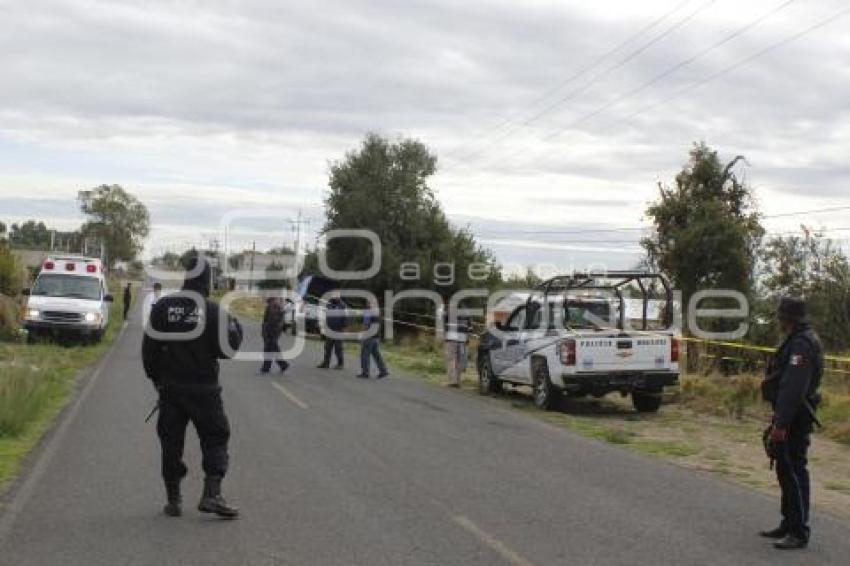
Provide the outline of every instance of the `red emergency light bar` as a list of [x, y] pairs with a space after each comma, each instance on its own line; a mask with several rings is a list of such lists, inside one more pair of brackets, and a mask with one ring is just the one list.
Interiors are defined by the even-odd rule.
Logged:
[[97, 271], [97, 267], [95, 266], [96, 265], [90, 264], [86, 266], [86, 271], [89, 273], [96, 273]]
[[46, 261], [43, 266], [45, 270], [50, 270], [54, 269], [54, 263], [51, 261]]
[[75, 271], [75, 267], [76, 267], [74, 263], [66, 263], [66, 271]]

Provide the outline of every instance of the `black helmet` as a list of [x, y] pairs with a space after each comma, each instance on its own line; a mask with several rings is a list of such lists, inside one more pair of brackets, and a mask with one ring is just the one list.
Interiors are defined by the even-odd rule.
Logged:
[[794, 297], [783, 297], [780, 301], [777, 311], [777, 316], [780, 321], [799, 323], [806, 321], [807, 316], [805, 303], [802, 299]]

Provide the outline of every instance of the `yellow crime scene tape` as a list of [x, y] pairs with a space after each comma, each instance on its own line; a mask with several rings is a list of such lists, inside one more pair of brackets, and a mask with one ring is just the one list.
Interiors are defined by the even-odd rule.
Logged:
[[[684, 342], [695, 343], [736, 349], [767, 354], [772, 354], [776, 351], [776, 347], [763, 346], [759, 345], [725, 341], [713, 340], [683, 336], [679, 338]], [[427, 331], [436, 334], [436, 329], [432, 327], [392, 318], [383, 318], [387, 322], [391, 322], [405, 326]], [[743, 362], [754, 362], [745, 358], [698, 353], [700, 357], [725, 361]], [[840, 364], [850, 364], [850, 357], [831, 355], [825, 355], [825, 361]], [[436, 316], [423, 313], [415, 313], [393, 309], [393, 312], [409, 316], [437, 320]], [[825, 370], [833, 373], [846, 374], [850, 375], [850, 369], [845, 369], [834, 367], [826, 367]], [[475, 321], [471, 321], [473, 325], [481, 329], [485, 328], [486, 324]], [[755, 360], [756, 365], [761, 366], [765, 365], [764, 361]], [[653, 331], [636, 331], [640, 333], [653, 334]], [[479, 337], [481, 334], [470, 333], [470, 337]], [[321, 302], [321, 297], [312, 297]]]
[[[765, 346], [738, 343], [734, 342], [717, 341], [690, 337], [681, 337], [682, 341], [734, 348], [747, 351], [755, 351], [765, 353], [772, 353], [776, 351], [776, 348]], [[846, 357], [831, 355], [826, 355], [825, 360], [837, 363], [850, 364], [850, 357]]]

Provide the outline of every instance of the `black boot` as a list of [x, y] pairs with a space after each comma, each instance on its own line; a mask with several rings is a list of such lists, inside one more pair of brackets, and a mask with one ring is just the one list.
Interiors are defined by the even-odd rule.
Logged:
[[759, 536], [770, 539], [774, 539], [778, 540], [787, 537], [788, 531], [784, 526], [780, 526], [772, 530], [760, 531]]
[[198, 506], [198, 510], [203, 513], [211, 513], [223, 518], [233, 519], [238, 517], [239, 510], [229, 505], [221, 494], [221, 478], [209, 477], [205, 479], [204, 491]]
[[781, 550], [793, 550], [806, 548], [808, 541], [804, 538], [798, 535], [793, 534], [789, 534], [781, 540], [774, 543], [774, 547]]
[[172, 517], [178, 517], [182, 515], [182, 501], [179, 481], [166, 481], [165, 484], [167, 496], [167, 503], [163, 510], [165, 515]]

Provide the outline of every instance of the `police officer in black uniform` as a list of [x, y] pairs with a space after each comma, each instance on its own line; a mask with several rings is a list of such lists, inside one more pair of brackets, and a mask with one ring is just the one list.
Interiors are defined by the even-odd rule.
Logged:
[[[145, 371], [159, 393], [159, 414], [157, 429], [162, 451], [162, 475], [165, 483], [168, 502], [164, 509], [167, 516], [182, 515], [180, 483], [188, 471], [182, 459], [187, 424], [191, 421], [197, 430], [203, 457], [202, 465], [205, 473], [204, 491], [198, 507], [201, 512], [215, 514], [224, 518], [236, 518], [239, 511], [227, 503], [221, 494], [221, 483], [228, 467], [229, 423], [224, 411], [219, 382], [219, 359], [224, 359], [237, 350], [242, 343], [242, 330], [237, 321], [208, 299], [210, 288], [210, 269], [203, 256], [188, 259], [186, 276], [181, 292], [163, 297], [152, 308], [149, 328], [144, 336], [142, 352]], [[225, 336], [230, 348], [223, 347], [220, 336]]]
[[766, 433], [768, 452], [776, 461], [776, 471], [782, 494], [781, 505], [782, 521], [779, 527], [759, 533], [764, 537], [777, 540], [773, 545], [779, 549], [799, 549], [807, 546], [810, 534], [809, 523], [810, 494], [807, 455], [813, 425], [817, 420], [815, 413], [819, 400], [818, 390], [824, 367], [824, 356], [821, 341], [807, 320], [805, 304], [801, 299], [787, 297], [782, 299], [778, 309], [778, 317], [785, 339], [768, 368], [762, 387], [764, 398], [771, 403], [774, 412], [771, 427]]

